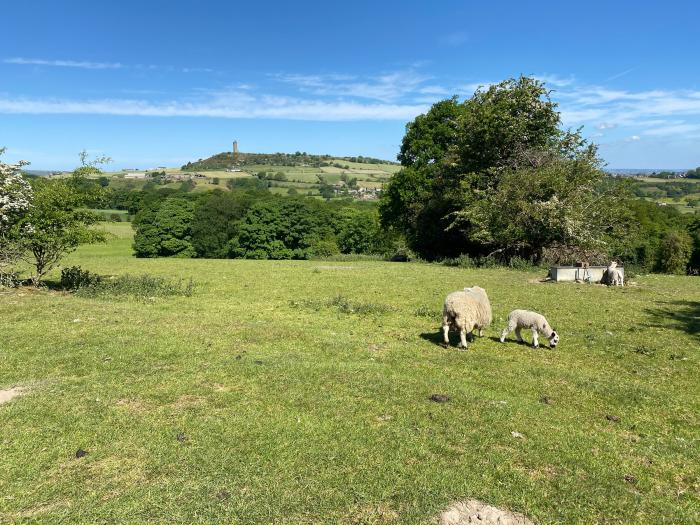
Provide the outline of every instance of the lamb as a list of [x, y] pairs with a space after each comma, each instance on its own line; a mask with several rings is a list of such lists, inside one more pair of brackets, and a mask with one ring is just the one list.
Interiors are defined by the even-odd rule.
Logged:
[[551, 327], [544, 316], [536, 312], [518, 309], [511, 312], [508, 316], [508, 322], [507, 327], [502, 330], [500, 341], [503, 343], [506, 337], [511, 331], [515, 330], [516, 337], [519, 342], [523, 342], [521, 335], [521, 328], [527, 328], [531, 329], [533, 337], [533, 345], [535, 348], [539, 347], [538, 334], [541, 334], [549, 339], [550, 348], [555, 348], [559, 341], [559, 336], [555, 330]]
[[604, 272], [600, 283], [610, 286], [624, 286], [624, 281], [622, 272], [617, 268], [617, 262], [613, 260]]
[[467, 349], [467, 334], [471, 334], [477, 328], [480, 337], [483, 333], [483, 329], [491, 324], [492, 318], [491, 306], [486, 291], [477, 286], [450, 293], [446, 298], [444, 303], [442, 327], [445, 347], [449, 345], [449, 328], [460, 330], [460, 347]]

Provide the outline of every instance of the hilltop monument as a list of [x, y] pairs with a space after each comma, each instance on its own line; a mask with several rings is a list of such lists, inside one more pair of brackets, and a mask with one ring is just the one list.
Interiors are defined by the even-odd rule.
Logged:
[[239, 155], [238, 147], [238, 143], [237, 140], [234, 140], [232, 146], [232, 153], [233, 163], [237, 163]]

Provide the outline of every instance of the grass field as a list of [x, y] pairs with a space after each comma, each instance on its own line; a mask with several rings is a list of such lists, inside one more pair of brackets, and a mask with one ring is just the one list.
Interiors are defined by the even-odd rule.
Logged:
[[[538, 283], [539, 274], [498, 269], [469, 270], [414, 263], [155, 259], [131, 258], [129, 224], [106, 224], [113, 237], [106, 245], [85, 246], [65, 261], [105, 275], [148, 273], [197, 282], [194, 295], [144, 301], [89, 299], [58, 291], [26, 289], [0, 292], [0, 389], [18, 385], [28, 390], [0, 408], [0, 523], [348, 523], [352, 524], [431, 523], [437, 511], [455, 500], [474, 498], [522, 512], [538, 523], [698, 523], [700, 516], [700, 278], [650, 275], [635, 277], [627, 288]], [[494, 325], [464, 353], [437, 345], [441, 303], [446, 293], [475, 283], [487, 288], [494, 309]], [[494, 340], [510, 308], [532, 308], [545, 313], [563, 337], [557, 349], [537, 349]], [[437, 392], [451, 397], [447, 403], [435, 403], [428, 398]]]

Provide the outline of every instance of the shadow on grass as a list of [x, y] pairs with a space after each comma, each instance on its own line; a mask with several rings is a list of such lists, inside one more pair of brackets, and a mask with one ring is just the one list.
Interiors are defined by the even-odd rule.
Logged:
[[700, 339], [700, 301], [682, 301], [674, 301], [658, 303], [656, 308], [649, 308], [644, 311], [650, 316], [651, 322], [646, 326], [658, 328], [669, 328], [683, 331]]
[[439, 332], [428, 332], [420, 334], [421, 338], [434, 344], [440, 346], [444, 346], [443, 341], [443, 336], [441, 331]]

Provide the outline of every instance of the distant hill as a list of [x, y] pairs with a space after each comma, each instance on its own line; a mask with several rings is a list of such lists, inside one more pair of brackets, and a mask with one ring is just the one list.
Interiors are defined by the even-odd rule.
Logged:
[[349, 157], [336, 157], [329, 155], [315, 155], [304, 152], [297, 152], [292, 154], [286, 153], [239, 153], [236, 161], [234, 161], [232, 152], [223, 152], [204, 159], [200, 159], [194, 162], [189, 162], [181, 167], [181, 171], [226, 170], [234, 167], [238, 168], [253, 165], [290, 166], [306, 166], [319, 168], [325, 166], [331, 166], [340, 161], [360, 163], [395, 165], [394, 162], [365, 156]]

